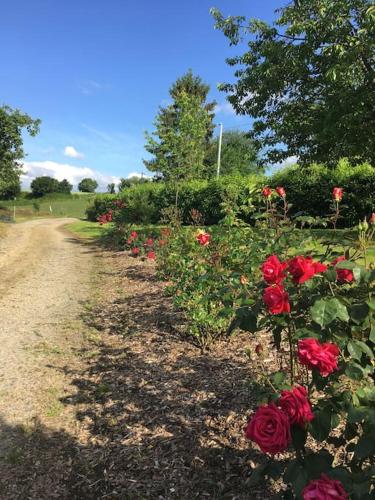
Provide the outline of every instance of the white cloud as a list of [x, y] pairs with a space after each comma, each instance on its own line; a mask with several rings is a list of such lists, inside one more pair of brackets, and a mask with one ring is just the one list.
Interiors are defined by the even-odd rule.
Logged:
[[111, 85], [103, 83], [98, 82], [93, 80], [87, 80], [89, 81], [84, 81], [77, 84], [78, 88], [82, 94], [87, 95], [91, 95], [102, 90], [110, 89]]
[[284, 168], [291, 165], [298, 163], [298, 157], [296, 156], [290, 156], [281, 162], [275, 165], [278, 168]]
[[266, 171], [267, 175], [271, 175], [277, 171], [289, 166], [294, 165], [298, 163], [298, 157], [296, 156], [291, 156], [278, 163], [269, 166]]
[[76, 150], [73, 146], [66, 146], [64, 150], [64, 154], [65, 156], [77, 159], [83, 159], [84, 157], [84, 155]]
[[236, 115], [236, 113], [232, 105], [227, 101], [225, 101], [225, 102], [217, 104], [215, 107], [215, 110], [214, 110], [216, 114], [235, 115]]
[[106, 191], [107, 185], [113, 182], [117, 185], [120, 181], [119, 177], [103, 174], [88, 167], [77, 167], [72, 165], [59, 163], [52, 161], [37, 161], [35, 162], [23, 162], [23, 168], [24, 174], [21, 175], [21, 181], [23, 189], [28, 189], [32, 180], [36, 177], [43, 176], [49, 176], [55, 178], [60, 181], [66, 178], [75, 187], [84, 178], [88, 177], [97, 180], [99, 186], [98, 191]]
[[139, 178], [147, 178], [149, 179], [153, 177], [146, 175], [143, 173], [136, 172], [132, 172], [128, 174], [127, 178], [129, 179], [134, 177]]

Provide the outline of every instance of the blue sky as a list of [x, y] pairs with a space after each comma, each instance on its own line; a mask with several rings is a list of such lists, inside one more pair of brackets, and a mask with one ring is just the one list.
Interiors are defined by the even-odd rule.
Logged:
[[2, 49], [0, 103], [20, 108], [31, 115], [42, 119], [41, 131], [37, 138], [25, 138], [26, 166], [28, 173], [23, 180], [26, 185], [33, 176], [43, 174], [45, 169], [57, 177], [67, 176], [74, 182], [93, 171], [103, 185], [113, 178], [126, 177], [133, 172], [147, 172], [141, 160], [147, 156], [144, 149], [144, 130], [150, 130], [159, 105], [165, 104], [171, 83], [190, 68], [212, 86], [210, 97], [219, 103], [216, 122], [224, 122], [224, 128], [238, 126], [245, 131], [250, 118], [234, 116], [225, 100], [225, 95], [217, 91], [217, 83], [233, 80], [233, 70], [225, 64], [225, 58], [238, 52], [238, 48], [230, 48], [227, 40], [221, 32], [214, 30], [214, 22], [209, 13], [210, 7], [218, 7], [226, 15], [244, 15], [269, 20], [274, 19], [274, 11], [284, 0], [192, 0], [188, 1], [166, 0], [105, 0], [11, 0], [3, 3], [0, 21], [0, 45]]

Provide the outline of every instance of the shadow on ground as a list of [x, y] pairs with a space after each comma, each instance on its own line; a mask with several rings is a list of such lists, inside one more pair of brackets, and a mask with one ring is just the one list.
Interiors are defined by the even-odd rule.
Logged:
[[249, 368], [243, 353], [244, 339], [240, 338], [205, 355], [175, 334], [173, 327], [174, 314], [168, 299], [163, 296], [162, 285], [155, 279], [152, 267], [118, 254], [111, 254], [111, 267], [102, 274], [105, 300], [85, 317], [89, 327], [95, 325], [101, 332], [100, 340], [76, 353], [87, 361], [81, 369], [63, 368], [78, 390], [60, 401], [75, 411], [78, 433], [52, 432], [36, 420], [32, 428], [9, 428], [4, 422], [0, 422], [1, 433], [16, 433], [18, 445], [1, 460], [0, 498], [9, 499], [185, 499], [270, 499], [276, 497], [262, 484], [252, 485], [253, 468], [265, 458], [249, 446], [242, 436], [249, 410], [255, 405], [255, 396], [250, 393], [247, 383]]

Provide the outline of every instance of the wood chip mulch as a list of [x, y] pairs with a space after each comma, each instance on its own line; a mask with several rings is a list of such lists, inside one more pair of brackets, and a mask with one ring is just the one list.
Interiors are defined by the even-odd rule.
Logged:
[[[61, 401], [76, 413], [77, 428], [67, 433], [51, 433], [43, 427], [28, 442], [23, 469], [19, 468], [17, 492], [13, 498], [126, 499], [275, 499], [278, 487], [270, 482], [253, 485], [252, 474], [256, 466], [268, 459], [243, 438], [243, 429], [250, 413], [257, 405], [257, 395], [251, 382], [255, 377], [256, 363], [252, 364], [244, 352], [248, 348], [253, 350], [258, 341], [247, 334], [239, 334], [229, 340], [217, 343], [210, 351], [203, 353], [182, 334], [184, 327], [183, 319], [164, 292], [165, 285], [157, 278], [154, 264], [129, 257], [125, 253], [106, 251], [98, 260], [99, 272], [98, 291], [100, 298], [94, 308], [86, 313], [84, 320], [88, 328], [97, 333], [92, 342], [82, 350], [82, 365], [70, 372], [77, 390]], [[8, 488], [3, 494], [0, 498], [10, 498]]]

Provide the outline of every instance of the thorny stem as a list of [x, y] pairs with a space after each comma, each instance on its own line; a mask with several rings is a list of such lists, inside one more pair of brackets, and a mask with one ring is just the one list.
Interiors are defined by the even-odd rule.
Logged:
[[336, 227], [339, 216], [339, 201], [334, 201], [335, 208], [335, 212], [333, 220], [333, 224], [334, 232], [336, 232]]

